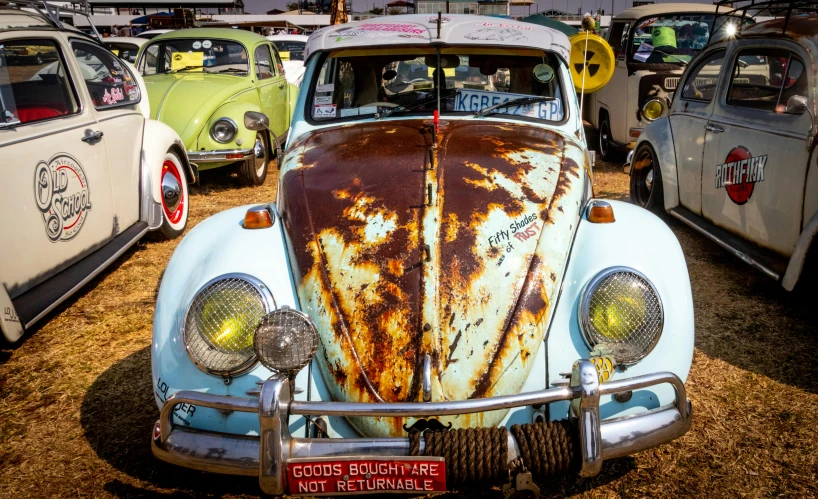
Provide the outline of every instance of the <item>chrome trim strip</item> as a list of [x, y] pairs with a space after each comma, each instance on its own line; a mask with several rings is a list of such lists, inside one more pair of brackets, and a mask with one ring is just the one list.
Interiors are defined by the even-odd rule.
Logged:
[[751, 266], [762, 272], [773, 279], [777, 281], [782, 277], [778, 273], [762, 264], [750, 256], [734, 247], [724, 240], [713, 234], [675, 210], [670, 210], [669, 213], [673, 216], [698, 232], [709, 238], [718, 245]]
[[[187, 151], [187, 154], [190, 161], [196, 163], [222, 162], [227, 161], [238, 161], [245, 160], [253, 156], [253, 149], [233, 149], [231, 150], [203, 151]], [[226, 156], [233, 154], [242, 154], [242, 159], [228, 158]]]
[[149, 230], [147, 227], [127, 243], [101, 265], [91, 272], [77, 284], [66, 293], [46, 308], [27, 323], [24, 328], [29, 328], [35, 323], [54, 309], [90, 281], [100, 273], [129, 249], [134, 244], [146, 234]]
[[[85, 123], [61, 129], [12, 141], [4, 143], [0, 143], [0, 148], [13, 145], [40, 138], [64, 132], [86, 127], [94, 126], [98, 123], [95, 121], [90, 121]], [[5, 127], [0, 129], [0, 131], [5, 130], [16, 130], [15, 127]], [[33, 122], [30, 124], [41, 123], [52, 120], [43, 120], [41, 121]], [[55, 117], [53, 120], [68, 118], [66, 117]], [[67, 117], [76, 117], [76, 115], [71, 115]]]

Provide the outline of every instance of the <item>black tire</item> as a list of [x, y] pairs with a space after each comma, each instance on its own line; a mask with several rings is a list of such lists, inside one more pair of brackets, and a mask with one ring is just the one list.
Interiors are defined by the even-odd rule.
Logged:
[[187, 175], [184, 165], [175, 152], [167, 151], [160, 178], [162, 195], [163, 221], [158, 231], [159, 239], [169, 240], [179, 237], [184, 231], [187, 224], [189, 212], [189, 193]]
[[609, 161], [615, 159], [616, 152], [611, 140], [611, 132], [609, 119], [607, 114], [603, 113], [600, 117], [600, 122], [598, 130], [598, 149], [599, 155], [602, 160]]
[[630, 194], [631, 202], [658, 214], [664, 212], [664, 206], [663, 187], [660, 168], [654, 149], [648, 144], [643, 142], [635, 152], [632, 159], [630, 174]]
[[256, 137], [253, 148], [254, 152], [254, 156], [240, 164], [238, 175], [239, 180], [243, 186], [255, 186], [262, 185], [266, 178], [272, 156], [270, 148], [270, 143], [267, 132], [258, 131]]

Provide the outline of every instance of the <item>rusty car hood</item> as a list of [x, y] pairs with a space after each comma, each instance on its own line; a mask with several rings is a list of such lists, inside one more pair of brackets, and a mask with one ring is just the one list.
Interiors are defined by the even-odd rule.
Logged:
[[[436, 133], [427, 119], [358, 124], [315, 131], [291, 146], [282, 168], [281, 206], [301, 307], [315, 322], [321, 336], [317, 363], [334, 399], [349, 401], [422, 401], [423, 360], [428, 355], [431, 361], [431, 401], [454, 400], [518, 393], [527, 377], [543, 339], [579, 215], [583, 187], [586, 177], [584, 148], [572, 138], [543, 127], [478, 120], [454, 120], [442, 124]], [[413, 423], [411, 418], [353, 418], [351, 422], [361, 434], [369, 436], [405, 435], [402, 425]], [[458, 427], [498, 425], [506, 411], [439, 418]]]

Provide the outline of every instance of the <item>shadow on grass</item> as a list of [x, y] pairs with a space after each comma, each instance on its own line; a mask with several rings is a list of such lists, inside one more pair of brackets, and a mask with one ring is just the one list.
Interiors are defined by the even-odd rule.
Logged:
[[[160, 497], [181, 498], [209, 496], [218, 497], [228, 494], [259, 495], [258, 481], [251, 478], [202, 473], [165, 463], [153, 457], [150, 447], [152, 428], [159, 415], [153, 399], [151, 378], [150, 347], [145, 347], [122, 360], [108, 369], [95, 380], [82, 401], [80, 419], [86, 439], [99, 457], [118, 470], [138, 480], [150, 483], [151, 487], [144, 488], [113, 478], [103, 486], [106, 491], [117, 497]], [[544, 496], [558, 496], [592, 489], [617, 479], [635, 469], [635, 461], [629, 457], [605, 463], [602, 473], [593, 479], [582, 479], [576, 476], [557, 477], [545, 481], [540, 485]], [[460, 493], [451, 493], [446, 497], [501, 497], [499, 487], [487, 487], [465, 489]]]

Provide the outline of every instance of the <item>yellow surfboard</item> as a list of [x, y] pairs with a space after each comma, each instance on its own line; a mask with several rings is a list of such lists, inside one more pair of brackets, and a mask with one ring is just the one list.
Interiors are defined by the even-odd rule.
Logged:
[[616, 63], [613, 51], [606, 41], [600, 36], [583, 31], [581, 31], [569, 39], [571, 47], [569, 66], [573, 82], [577, 92], [583, 92], [583, 74], [584, 76], [584, 94], [592, 93], [604, 87], [612, 77]]

